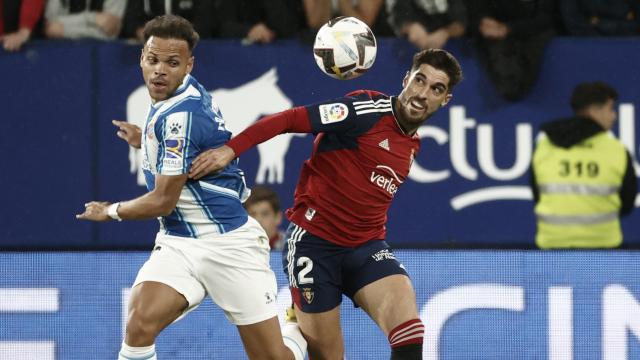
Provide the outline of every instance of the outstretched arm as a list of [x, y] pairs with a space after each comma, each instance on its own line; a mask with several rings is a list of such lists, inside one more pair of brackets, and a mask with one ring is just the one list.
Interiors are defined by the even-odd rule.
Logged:
[[306, 108], [302, 107], [297, 107], [279, 113], [267, 116], [256, 122], [232, 139], [224, 146], [206, 151], [200, 154], [192, 163], [189, 173], [189, 178], [198, 179], [207, 174], [218, 172], [228, 165], [228, 163], [248, 149], [283, 133], [308, 133], [312, 131]]
[[[144, 195], [132, 200], [119, 202], [116, 210], [119, 217], [123, 220], [137, 220], [150, 219], [169, 215], [175, 208], [184, 185], [187, 179], [187, 174], [173, 176], [157, 175], [154, 190]], [[111, 203], [107, 202], [99, 202], [93, 201], [85, 204], [85, 211], [81, 214], [76, 215], [77, 219], [97, 221], [107, 221], [112, 220], [108, 213], [108, 209]]]

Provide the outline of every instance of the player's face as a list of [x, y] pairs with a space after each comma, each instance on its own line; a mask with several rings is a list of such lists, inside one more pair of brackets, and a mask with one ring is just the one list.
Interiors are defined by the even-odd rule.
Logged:
[[278, 233], [278, 227], [282, 221], [282, 217], [281, 213], [274, 211], [271, 205], [268, 201], [261, 201], [254, 203], [247, 207], [247, 211], [250, 216], [257, 220], [264, 229], [270, 239]]
[[403, 80], [403, 89], [398, 97], [397, 110], [399, 119], [406, 129], [415, 129], [441, 107], [448, 103], [452, 95], [448, 92], [449, 78], [446, 73], [427, 64], [422, 64], [419, 68], [412, 72], [407, 74]]
[[153, 102], [165, 100], [173, 95], [176, 90], [181, 84], [185, 76], [192, 71], [194, 58], [190, 53], [187, 42], [179, 39], [165, 39], [151, 36], [143, 47], [140, 64], [145, 82]]

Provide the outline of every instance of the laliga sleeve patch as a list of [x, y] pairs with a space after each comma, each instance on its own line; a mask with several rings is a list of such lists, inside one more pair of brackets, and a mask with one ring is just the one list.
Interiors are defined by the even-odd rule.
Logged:
[[168, 170], [169, 169], [181, 169], [183, 165], [184, 147], [185, 139], [166, 139], [165, 142], [165, 155], [163, 161], [163, 167]]
[[334, 123], [342, 121], [347, 118], [349, 111], [347, 105], [342, 103], [334, 103], [332, 104], [325, 104], [319, 106], [319, 113], [320, 119], [322, 124], [327, 124]]

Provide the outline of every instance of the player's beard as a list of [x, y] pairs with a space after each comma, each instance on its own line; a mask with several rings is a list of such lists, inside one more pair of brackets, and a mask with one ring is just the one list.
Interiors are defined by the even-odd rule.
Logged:
[[[400, 117], [398, 120], [405, 131], [411, 132], [411, 133], [431, 116], [428, 103], [425, 100], [424, 102], [410, 98], [402, 102], [401, 100], [399, 112]], [[412, 104], [413, 101], [417, 104]]]

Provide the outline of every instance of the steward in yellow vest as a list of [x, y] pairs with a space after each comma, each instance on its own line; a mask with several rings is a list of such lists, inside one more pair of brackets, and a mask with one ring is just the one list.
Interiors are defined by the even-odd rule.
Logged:
[[537, 222], [536, 245], [542, 249], [565, 248], [612, 248], [620, 246], [622, 239], [619, 217], [628, 214], [633, 210], [637, 189], [637, 181], [630, 154], [618, 140], [609, 133], [616, 119], [615, 104], [617, 93], [611, 86], [601, 82], [579, 84], [576, 88], [570, 102], [576, 116], [546, 123], [541, 126], [542, 134], [536, 146], [532, 162], [532, 184]]

